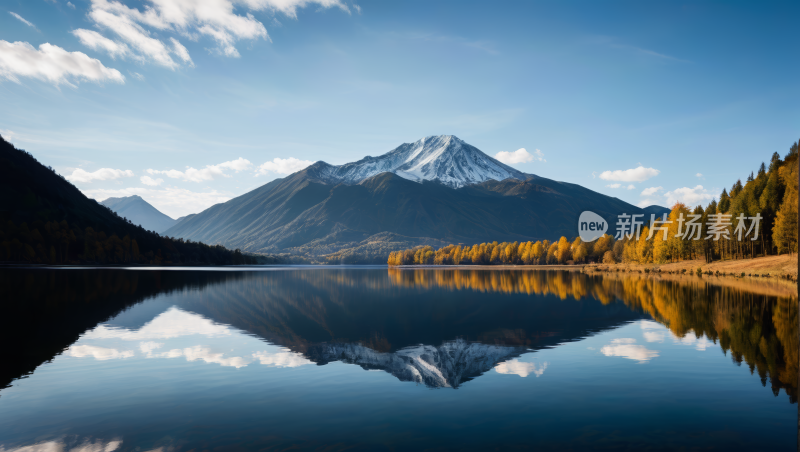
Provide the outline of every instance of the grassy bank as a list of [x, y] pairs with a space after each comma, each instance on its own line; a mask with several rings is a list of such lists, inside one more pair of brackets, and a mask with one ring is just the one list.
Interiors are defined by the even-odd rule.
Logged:
[[671, 274], [688, 273], [696, 273], [698, 268], [705, 274], [719, 274], [725, 276], [741, 276], [743, 272], [746, 276], [757, 277], [777, 277], [796, 281], [798, 276], [797, 255], [780, 255], [778, 256], [770, 256], [747, 259], [716, 261], [707, 264], [703, 259], [693, 260], [686, 260], [673, 263], [661, 264], [620, 263], [616, 264], [590, 264], [585, 266], [585, 271], [658, 272]]

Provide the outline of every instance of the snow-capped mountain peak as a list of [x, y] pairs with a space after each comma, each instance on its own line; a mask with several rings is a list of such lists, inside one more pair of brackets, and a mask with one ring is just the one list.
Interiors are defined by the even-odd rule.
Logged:
[[355, 184], [375, 175], [385, 172], [392, 172], [403, 178], [418, 182], [437, 180], [444, 184], [455, 188], [492, 179], [499, 181], [510, 178], [525, 180], [527, 175], [500, 162], [452, 135], [442, 135], [423, 138], [413, 143], [406, 143], [391, 151], [378, 157], [366, 157], [358, 161], [337, 166], [327, 166], [319, 175], [331, 181]]

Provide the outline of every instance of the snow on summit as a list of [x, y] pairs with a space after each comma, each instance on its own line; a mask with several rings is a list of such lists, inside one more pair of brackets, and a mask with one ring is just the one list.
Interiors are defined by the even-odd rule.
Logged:
[[321, 174], [332, 181], [351, 183], [358, 183], [372, 176], [385, 172], [392, 172], [403, 178], [418, 182], [425, 180], [437, 180], [446, 185], [456, 188], [471, 184], [480, 183], [491, 179], [499, 181], [510, 178], [525, 180], [525, 174], [500, 162], [452, 135], [424, 137], [413, 143], [407, 143], [379, 157], [366, 157], [358, 161], [338, 166], [328, 166]]

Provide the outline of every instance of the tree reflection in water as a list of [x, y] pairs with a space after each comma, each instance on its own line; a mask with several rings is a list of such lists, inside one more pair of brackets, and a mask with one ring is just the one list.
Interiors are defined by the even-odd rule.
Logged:
[[518, 293], [533, 295], [554, 295], [563, 300], [592, 298], [606, 304], [619, 301], [631, 308], [645, 312], [681, 339], [691, 332], [699, 338], [705, 336], [716, 344], [738, 365], [747, 364], [752, 374], [757, 372], [764, 387], [769, 382], [776, 397], [782, 387], [789, 396], [791, 403], [797, 403], [798, 365], [798, 307], [795, 287], [779, 283], [685, 276], [656, 276], [620, 273], [588, 274], [575, 271], [560, 271], [399, 269], [389, 268], [389, 277], [394, 284], [405, 287], [444, 288], [452, 290], [473, 290], [485, 292]]

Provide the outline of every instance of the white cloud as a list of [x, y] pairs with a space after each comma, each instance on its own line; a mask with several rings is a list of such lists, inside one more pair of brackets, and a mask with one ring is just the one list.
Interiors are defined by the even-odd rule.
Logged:
[[521, 362], [516, 359], [512, 359], [501, 363], [495, 366], [495, 371], [501, 374], [506, 374], [517, 375], [524, 378], [533, 373], [537, 378], [543, 374], [548, 365], [547, 361], [543, 363], [537, 368], [536, 363], [526, 362]]
[[140, 351], [148, 357], [153, 357], [153, 351], [160, 348], [165, 344], [152, 341], [140, 342]]
[[659, 186], [657, 187], [650, 187], [645, 189], [641, 192], [641, 196], [651, 196], [658, 192], [659, 191], [663, 190], [663, 187]]
[[178, 64], [171, 58], [170, 51], [162, 41], [151, 37], [149, 32], [135, 22], [127, 15], [117, 15], [103, 9], [96, 9], [96, 3], [115, 4], [120, 11], [129, 10], [127, 7], [117, 2], [107, 2], [101, 0], [93, 2], [92, 9], [89, 14], [90, 18], [98, 25], [114, 31], [118, 36], [129, 44], [145, 58], [149, 59], [160, 65], [173, 69], [177, 68]]
[[698, 173], [697, 172], [696, 177], [701, 178], [704, 176], [700, 173]]
[[635, 186], [631, 184], [632, 185], [629, 185], [625, 188], [628, 190], [632, 190], [636, 188]]
[[614, 189], [622, 187], [621, 186], [621, 184], [617, 183], [613, 184], [606, 185], [606, 187]]
[[131, 75], [138, 80], [143, 81], [145, 80], [145, 78], [142, 74], [135, 72], [131, 72]]
[[160, 355], [162, 357], [173, 358], [181, 356], [185, 356], [188, 362], [201, 360], [207, 363], [215, 363], [225, 367], [232, 367], [239, 368], [247, 366], [252, 360], [242, 357], [231, 357], [225, 358], [223, 353], [214, 353], [208, 347], [196, 346], [182, 349], [174, 349]]
[[68, 356], [80, 358], [90, 356], [98, 360], [123, 359], [133, 357], [135, 353], [131, 350], [119, 352], [121, 351], [114, 349], [88, 345], [71, 346], [65, 353]]
[[172, 43], [173, 51], [183, 62], [193, 66], [193, 63], [186, 47], [182, 45], [179, 41], [171, 37], [170, 40]]
[[292, 18], [297, 18], [296, 12], [298, 8], [303, 8], [312, 4], [316, 4], [323, 8], [337, 7], [346, 12], [350, 12], [348, 6], [339, 0], [242, 0], [242, 2], [254, 10], [265, 10], [278, 11]]
[[648, 342], [663, 342], [666, 335], [666, 329], [661, 325], [657, 323], [652, 321], [642, 320], [640, 324], [641, 329], [645, 331], [642, 332], [644, 339]]
[[230, 336], [232, 330], [227, 326], [216, 323], [197, 314], [187, 312], [175, 307], [171, 307], [137, 330], [132, 330], [125, 328], [112, 327], [102, 324], [84, 335], [83, 339], [118, 339], [130, 341], [146, 341], [156, 339], [166, 339], [192, 335], [202, 335], [208, 337], [215, 337]]
[[152, 175], [161, 174], [165, 175], [170, 178], [181, 179], [185, 181], [199, 182], [203, 181], [212, 180], [218, 177], [230, 177], [230, 175], [226, 174], [224, 170], [231, 170], [238, 172], [246, 169], [251, 166], [251, 162], [240, 157], [236, 160], [225, 162], [215, 165], [207, 165], [205, 168], [197, 169], [189, 167], [184, 171], [172, 170], [161, 170], [147, 169], [147, 173]]
[[0, 39], [0, 79], [5, 78], [14, 82], [19, 83], [18, 77], [30, 77], [50, 82], [56, 85], [63, 84], [73, 86], [70, 80], [76, 81], [85, 80], [97, 82], [108, 81], [124, 83], [124, 78], [120, 72], [115, 69], [105, 67], [99, 60], [91, 58], [80, 52], [69, 52], [57, 46], [46, 43], [40, 45], [38, 50], [26, 42], [9, 43]]
[[93, 172], [88, 172], [79, 168], [73, 171], [71, 175], [66, 176], [67, 179], [72, 182], [86, 183], [90, 183], [96, 180], [102, 181], [118, 179], [124, 177], [133, 177], [134, 175], [133, 171], [129, 170], [122, 170], [107, 168], [102, 168]]
[[516, 151], [512, 152], [500, 151], [494, 157], [501, 162], [507, 164], [527, 163], [535, 160], [545, 162], [544, 155], [542, 151], [538, 149], [535, 150], [533, 154], [529, 153], [525, 148], [521, 148]]
[[653, 168], [646, 168], [642, 166], [637, 167], [637, 168], [625, 170], [605, 171], [600, 174], [599, 177], [604, 180], [626, 182], [643, 182], [659, 174], [661, 172]]
[[36, 26], [35, 25], [18, 14], [13, 12], [9, 12], [9, 14], [28, 26], [38, 30]]
[[144, 184], [150, 186], [157, 186], [163, 183], [163, 179], [159, 178], [158, 179], [154, 179], [148, 176], [142, 176], [141, 178], [140, 176], [140, 181]]
[[[279, 12], [296, 19], [296, 9], [311, 5], [317, 5], [323, 8], [337, 7], [349, 13], [349, 8], [339, 0], [146, 0], [144, 10], [129, 7], [116, 0], [92, 0], [88, 16], [97, 25], [114, 33], [139, 52], [141, 56], [163, 66], [174, 69], [179, 66], [171, 56], [175, 55], [191, 67], [192, 61], [187, 49], [174, 38], [170, 36], [171, 47], [165, 42], [151, 34], [150, 28], [160, 32], [178, 33], [193, 40], [206, 36], [216, 41], [219, 53], [231, 57], [238, 57], [239, 53], [235, 47], [236, 41], [262, 39], [269, 40], [269, 36], [263, 24], [254, 17], [250, 11], [263, 11]], [[239, 11], [249, 10], [244, 15], [233, 13]]]
[[76, 9], [75, 5], [68, 1], [67, 4], [68, 7], [72, 9]]
[[213, 205], [227, 201], [232, 198], [215, 190], [203, 192], [196, 192], [176, 187], [167, 187], [160, 189], [141, 187], [132, 187], [123, 189], [93, 189], [81, 190], [85, 195], [99, 201], [112, 197], [124, 197], [134, 195], [139, 195], [160, 211], [173, 218], [177, 218], [189, 214], [200, 212]]
[[270, 353], [266, 351], [257, 352], [252, 355], [254, 359], [258, 360], [261, 364], [276, 367], [290, 367], [290, 368], [313, 364], [313, 362], [298, 354], [288, 350], [276, 353]]
[[666, 192], [664, 195], [667, 201], [667, 206], [671, 206], [680, 201], [688, 206], [694, 206], [706, 201], [710, 201], [714, 196], [707, 191], [701, 184], [693, 188], [685, 187]]
[[106, 52], [113, 58], [120, 57], [124, 57], [131, 52], [126, 44], [111, 40], [92, 30], [81, 29], [77, 29], [70, 32], [77, 37], [82, 44], [94, 50], [101, 50]]
[[664, 332], [646, 331], [647, 332], [643, 332], [643, 336], [647, 342], [663, 342], [665, 336]]
[[273, 161], [268, 161], [264, 163], [257, 168], [257, 175], [263, 175], [271, 172], [281, 174], [291, 174], [305, 168], [314, 163], [313, 161], [307, 160], [301, 160], [291, 157], [286, 159], [274, 158]]
[[650, 350], [643, 346], [635, 344], [636, 340], [632, 338], [621, 338], [612, 340], [610, 344], [601, 348], [601, 352], [606, 356], [610, 356], [623, 357], [628, 359], [635, 360], [642, 363], [659, 356], [659, 351]]
[[673, 335], [673, 341], [678, 344], [694, 346], [696, 350], [705, 351], [710, 347], [715, 344], [704, 335], [698, 337], [694, 331], [689, 331], [683, 338]]

